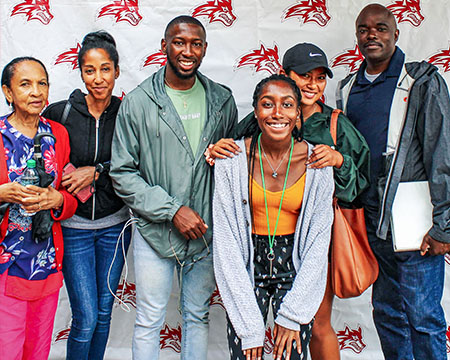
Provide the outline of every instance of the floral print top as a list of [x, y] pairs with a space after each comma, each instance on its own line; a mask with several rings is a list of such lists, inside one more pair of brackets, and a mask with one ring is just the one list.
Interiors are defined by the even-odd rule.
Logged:
[[[8, 269], [8, 275], [31, 281], [47, 279], [50, 275], [56, 273], [55, 250], [52, 237], [45, 241], [36, 244], [32, 237], [32, 217], [22, 216], [19, 211], [20, 205], [14, 203], [9, 206], [9, 221], [6, 235], [0, 246], [0, 275]], [[7, 116], [0, 117], [0, 132], [3, 139], [8, 171], [9, 181], [19, 181], [26, 167], [26, 162], [34, 156], [34, 140], [22, 134], [8, 123]], [[56, 183], [57, 169], [54, 141], [51, 137], [42, 137], [41, 146], [46, 172], [52, 175], [55, 179], [52, 186]], [[47, 120], [41, 117], [38, 127], [38, 133], [45, 132], [53, 132]]]

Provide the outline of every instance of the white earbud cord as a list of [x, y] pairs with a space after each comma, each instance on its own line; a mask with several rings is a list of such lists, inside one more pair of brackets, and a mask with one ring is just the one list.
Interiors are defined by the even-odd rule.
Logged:
[[[137, 223], [137, 218], [131, 217], [125, 224], [119, 235], [116, 245], [114, 255], [110, 266], [108, 271], [107, 278], [107, 283], [108, 289], [113, 296], [118, 302], [123, 310], [127, 312], [131, 311], [130, 307], [123, 301], [124, 292], [127, 285], [128, 267], [126, 256], [125, 246], [124, 241], [124, 234], [127, 227]], [[122, 252], [124, 259], [124, 267], [125, 269], [123, 281], [123, 288], [121, 292], [120, 299], [112, 290], [110, 284], [110, 274], [115, 260], [117, 255], [118, 247], [121, 241]]]

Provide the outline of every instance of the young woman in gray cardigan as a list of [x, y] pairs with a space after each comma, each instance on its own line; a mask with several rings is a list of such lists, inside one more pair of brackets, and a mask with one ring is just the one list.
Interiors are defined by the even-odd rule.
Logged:
[[262, 358], [267, 316], [271, 300], [275, 320], [274, 335], [274, 358], [281, 359], [285, 351], [286, 359], [305, 359], [313, 320], [324, 295], [327, 275], [328, 252], [333, 215], [332, 200], [334, 189], [332, 167], [318, 169], [307, 168], [305, 163], [313, 148], [302, 139], [301, 132], [294, 126], [302, 119], [299, 106], [301, 95], [294, 81], [282, 75], [273, 75], [257, 84], [253, 98], [253, 106], [255, 110], [254, 135], [250, 138], [238, 141], [239, 148], [246, 150], [231, 158], [215, 161], [215, 189], [213, 203], [213, 247], [215, 276], [228, 316], [228, 337], [231, 359], [257, 360]]

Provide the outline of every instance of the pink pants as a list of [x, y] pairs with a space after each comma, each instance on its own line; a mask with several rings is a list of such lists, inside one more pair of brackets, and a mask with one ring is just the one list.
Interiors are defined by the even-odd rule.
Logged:
[[5, 295], [5, 289], [7, 273], [0, 275], [0, 359], [5, 360], [47, 360], [50, 350], [54, 319], [58, 301], [59, 291], [35, 301], [27, 301], [21, 300], [11, 297]]

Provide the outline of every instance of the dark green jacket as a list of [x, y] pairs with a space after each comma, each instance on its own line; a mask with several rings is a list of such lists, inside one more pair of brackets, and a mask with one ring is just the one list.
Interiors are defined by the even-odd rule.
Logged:
[[[207, 109], [207, 116], [197, 153], [193, 153], [180, 118], [165, 90], [164, 79], [165, 66], [144, 81], [124, 98], [118, 113], [112, 145], [112, 154], [110, 175], [117, 193], [138, 219], [137, 227], [141, 235], [160, 256], [166, 258], [174, 257], [174, 250], [180, 260], [191, 259], [205, 248], [204, 240], [200, 239], [186, 241], [172, 224], [172, 218], [181, 206], [185, 205], [198, 212], [209, 227], [205, 237], [209, 244], [212, 234], [212, 220], [213, 170], [205, 160], [203, 154], [208, 145], [222, 138], [231, 136], [237, 123], [237, 111], [234, 99], [230, 90], [198, 73], [198, 77], [205, 89]], [[169, 243], [169, 231], [171, 231], [171, 238]]]
[[[340, 152], [344, 157], [344, 161], [340, 169], [334, 168], [335, 192], [338, 199], [344, 202], [349, 203], [353, 202], [358, 195], [369, 186], [369, 163], [370, 159], [369, 148], [363, 136], [359, 133], [346, 116], [340, 114], [338, 118], [337, 129], [337, 141], [336, 150]], [[332, 108], [322, 103], [318, 103], [322, 106], [323, 112], [313, 114], [304, 124], [304, 139], [312, 144], [322, 144], [333, 146], [333, 142], [330, 132], [330, 123]], [[245, 135], [249, 125], [254, 120], [253, 111], [238, 123], [234, 138], [238, 139]]]

